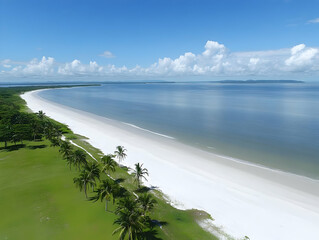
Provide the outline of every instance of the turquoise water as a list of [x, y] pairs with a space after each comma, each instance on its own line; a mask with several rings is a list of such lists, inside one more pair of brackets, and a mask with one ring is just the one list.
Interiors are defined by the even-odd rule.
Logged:
[[121, 83], [123, 84], [106, 84], [99, 87], [87, 87], [49, 90], [39, 93], [43, 98], [85, 111], [135, 125], [143, 128], [173, 137], [180, 141], [209, 151], [254, 163], [319, 179], [319, 84], [237, 84], [183, 83], [131, 84]]

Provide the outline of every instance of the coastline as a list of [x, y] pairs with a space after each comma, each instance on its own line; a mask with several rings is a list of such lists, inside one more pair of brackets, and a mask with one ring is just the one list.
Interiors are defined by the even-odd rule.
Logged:
[[222, 226], [224, 231], [235, 237], [242, 237], [246, 235], [253, 239], [311, 239], [319, 235], [319, 181], [296, 175], [240, 162], [187, 146], [176, 141], [130, 125], [47, 101], [38, 96], [36, 91], [26, 93], [21, 96], [27, 103], [28, 107], [33, 111], [43, 110], [49, 117], [66, 124], [76, 133], [83, 135], [89, 138], [88, 142], [106, 153], [113, 152], [117, 145], [124, 145], [128, 150], [128, 157], [124, 164], [132, 167], [136, 162], [143, 162], [150, 173], [150, 180], [145, 184], [158, 186], [179, 208], [195, 208], [203, 210], [211, 214], [216, 226]]

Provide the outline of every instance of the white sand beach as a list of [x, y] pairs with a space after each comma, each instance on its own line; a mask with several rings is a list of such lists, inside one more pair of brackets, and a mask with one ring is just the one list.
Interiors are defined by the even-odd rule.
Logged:
[[194, 208], [204, 210], [212, 215], [215, 220], [214, 224], [235, 238], [240, 238], [247, 236], [252, 240], [284, 240], [319, 239], [319, 181], [296, 175], [249, 164], [225, 157], [216, 155], [178, 142], [174, 139], [160, 135], [116, 121], [54, 103], [46, 100], [37, 95], [38, 91], [28, 92], [22, 95], [28, 106], [34, 112], [42, 110], [50, 117], [69, 126], [76, 133], [88, 137], [88, 142], [94, 146], [102, 150], [105, 154], [113, 152], [116, 146], [123, 145], [128, 151], [128, 158], [124, 160], [124, 164], [132, 167], [135, 163], [140, 162], [150, 171], [149, 181], [145, 184], [159, 187], [179, 208], [188, 209]]

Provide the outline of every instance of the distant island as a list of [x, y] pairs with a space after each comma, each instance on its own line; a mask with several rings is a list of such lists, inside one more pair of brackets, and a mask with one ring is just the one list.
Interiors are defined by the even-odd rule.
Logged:
[[223, 80], [219, 81], [209, 81], [212, 83], [227, 83], [232, 84], [236, 83], [245, 84], [249, 84], [254, 83], [252, 84], [265, 83], [304, 83], [304, 81], [294, 80]]

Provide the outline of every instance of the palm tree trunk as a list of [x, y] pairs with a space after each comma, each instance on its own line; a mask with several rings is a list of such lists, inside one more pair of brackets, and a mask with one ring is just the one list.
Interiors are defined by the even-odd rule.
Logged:
[[84, 183], [84, 190], [86, 198], [87, 199], [88, 198], [87, 193], [86, 183]]
[[107, 208], [107, 203], [108, 201], [106, 199], [105, 208], [106, 213], [108, 211]]

